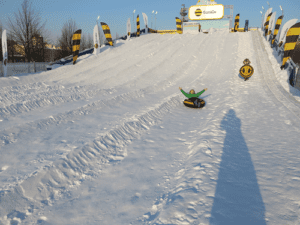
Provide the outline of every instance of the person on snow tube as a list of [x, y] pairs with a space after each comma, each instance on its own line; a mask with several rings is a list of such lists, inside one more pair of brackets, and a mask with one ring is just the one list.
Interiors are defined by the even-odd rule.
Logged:
[[201, 99], [197, 98], [207, 90], [207, 88], [206, 88], [201, 91], [197, 93], [195, 93], [194, 89], [191, 89], [188, 95], [184, 90], [183, 91], [181, 87], [179, 87], [179, 88], [184, 95], [192, 102], [193, 102], [195, 106], [199, 106], [200, 105], [200, 101], [199, 100]]

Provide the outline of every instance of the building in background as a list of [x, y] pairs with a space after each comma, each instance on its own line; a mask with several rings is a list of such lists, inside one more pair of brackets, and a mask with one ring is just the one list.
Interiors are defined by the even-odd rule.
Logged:
[[[206, 31], [210, 29], [210, 28], [219, 29], [228, 29], [232, 27], [233, 13], [233, 5], [225, 5], [219, 4], [213, 0], [198, 0], [198, 1], [195, 5], [188, 7], [190, 8], [185, 8], [185, 5], [181, 5], [183, 6], [180, 11], [180, 15], [184, 18], [183, 22], [183, 33], [186, 29], [189, 33], [192, 29], [195, 30], [198, 29], [189, 25], [197, 26], [196, 25], [196, 23], [199, 23], [202, 31]], [[214, 18], [213, 15], [211, 18], [205, 19], [201, 19], [201, 16], [208, 16], [209, 12], [205, 15], [206, 12], [202, 12], [202, 10], [198, 7], [196, 6], [201, 6], [202, 9], [206, 6], [210, 8], [215, 9], [213, 8], [223, 7], [223, 14], [219, 18], [218, 16]], [[224, 8], [225, 9], [230, 9], [230, 15], [224, 15]], [[215, 12], [214, 10], [209, 10], [210, 14], [215, 14], [213, 13], [219, 14], [219, 12]], [[216, 5], [215, 7], [211, 7], [209, 6], [213, 6]], [[188, 14], [186, 13], [188, 10]], [[185, 16], [188, 15], [188, 17]], [[198, 17], [199, 19], [196, 18]]]

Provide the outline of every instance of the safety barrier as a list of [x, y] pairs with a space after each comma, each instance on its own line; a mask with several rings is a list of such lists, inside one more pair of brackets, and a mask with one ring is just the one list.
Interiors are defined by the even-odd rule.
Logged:
[[165, 34], [169, 33], [170, 34], [175, 34], [179, 32], [176, 30], [153, 30], [149, 28], [149, 33], [154, 33]]
[[[11, 76], [24, 73], [33, 73], [37, 72], [46, 71], [47, 69], [48, 62], [31, 62], [29, 63], [8, 63], [7, 66], [7, 76]], [[3, 76], [3, 64], [1, 60], [0, 67], [0, 76]]]
[[[251, 31], [255, 31], [259, 29], [258, 27], [251, 27], [247, 30]], [[237, 32], [245, 32], [245, 28], [239, 28], [238, 27]], [[230, 31], [231, 33], [234, 32], [234, 28], [231, 28]]]
[[[49, 64], [51, 65], [55, 64], [64, 65], [73, 61], [73, 55], [69, 55], [71, 56], [66, 57], [52, 63]], [[88, 49], [81, 52], [79, 52], [78, 57], [79, 57], [86, 54], [92, 54], [94, 50], [94, 48], [90, 48], [92, 49]], [[109, 45], [108, 43], [107, 45]]]

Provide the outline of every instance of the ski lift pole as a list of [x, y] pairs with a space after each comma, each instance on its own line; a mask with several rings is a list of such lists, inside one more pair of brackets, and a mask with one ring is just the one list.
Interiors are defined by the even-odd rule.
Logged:
[[153, 20], [153, 15], [154, 11], [153, 9], [151, 16], [151, 29], [153, 29], [153, 24], [152, 26]]
[[279, 6], [282, 12], [282, 15], [284, 15], [284, 13], [281, 5]]
[[[156, 26], [156, 15], [155, 18], [155, 29], [157, 29]], [[155, 14], [159, 13], [157, 12], [157, 10]]]
[[264, 20], [265, 10], [263, 6], [262, 7], [263, 11], [262, 16], [263, 17], [262, 20], [262, 26], [261, 26], [263, 31], [264, 27]]
[[262, 16], [261, 29], [263, 29], [263, 26], [262, 28], [263, 24], [263, 14], [261, 10], [260, 12], [262, 15]]
[[136, 10], [134, 10], [133, 13], [133, 31], [134, 29], [134, 14]]

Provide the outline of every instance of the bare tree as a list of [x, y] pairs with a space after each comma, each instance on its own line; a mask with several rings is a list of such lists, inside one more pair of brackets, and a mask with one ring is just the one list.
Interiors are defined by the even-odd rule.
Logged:
[[100, 33], [99, 31], [100, 37], [100, 44], [101, 46], [105, 44], [106, 43], [106, 39], [105, 35], [102, 28], [101, 30], [100, 28]]
[[80, 51], [85, 50], [87, 47], [87, 39], [85, 34], [82, 34], [81, 36], [80, 47]]
[[89, 33], [88, 36], [87, 44], [87, 48], [92, 48], [94, 45], [94, 43], [92, 35]]
[[82, 34], [81, 36], [80, 47], [80, 51], [82, 51], [88, 49], [93, 48], [93, 38], [91, 34]]
[[20, 10], [19, 8], [18, 13], [15, 13], [15, 18], [13, 22], [9, 17], [8, 20], [8, 29], [11, 34], [14, 41], [18, 44], [22, 46], [24, 46], [25, 57], [26, 61], [30, 62], [32, 58], [31, 54], [31, 50], [33, 45], [33, 40], [31, 39], [35, 36], [43, 36], [45, 23], [41, 24], [41, 19], [39, 13], [37, 13], [32, 9], [31, 4], [28, 0], [24, 0], [22, 4], [22, 9]]
[[93, 46], [94, 44], [92, 35], [90, 33], [88, 34], [82, 34], [81, 36], [80, 47], [80, 51], [82, 51], [88, 49], [93, 48]]
[[62, 33], [58, 40], [58, 43], [61, 48], [62, 48], [62, 52], [63, 56], [61, 57], [64, 57], [72, 54], [72, 38], [74, 33], [77, 29], [77, 26], [75, 21], [71, 19], [69, 19], [64, 25], [61, 31]]

